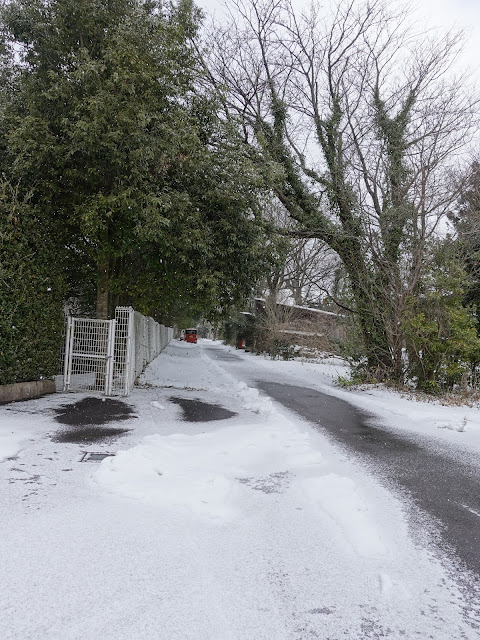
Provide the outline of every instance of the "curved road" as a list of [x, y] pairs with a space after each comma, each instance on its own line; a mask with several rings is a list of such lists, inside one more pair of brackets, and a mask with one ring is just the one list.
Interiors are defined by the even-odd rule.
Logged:
[[[302, 417], [368, 466], [370, 470], [393, 488], [403, 494], [403, 498], [410, 506], [414, 516], [425, 524], [425, 513], [429, 516], [428, 520], [433, 523], [433, 535], [438, 545], [468, 577], [464, 586], [475, 609], [479, 606], [478, 596], [480, 592], [480, 460], [462, 455], [461, 451], [443, 445], [440, 441], [400, 434], [375, 423], [375, 417], [363, 412], [342, 399], [308, 388], [268, 380], [268, 373], [263, 369], [256, 374], [256, 386], [273, 399]], [[245, 360], [219, 347], [204, 347], [205, 353], [234, 374]]]

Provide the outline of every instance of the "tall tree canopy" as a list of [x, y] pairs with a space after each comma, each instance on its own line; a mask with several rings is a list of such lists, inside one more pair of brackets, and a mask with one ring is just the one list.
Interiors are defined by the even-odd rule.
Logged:
[[18, 89], [8, 115], [9, 123], [5, 142], [10, 178], [32, 193], [31, 202], [50, 225], [58, 246], [58, 259], [63, 262], [72, 294], [91, 296], [95, 292], [98, 317], [105, 317], [116, 302], [131, 302], [161, 314], [173, 309], [173, 299], [180, 297], [197, 312], [211, 312], [238, 299], [251, 285], [261, 230], [256, 197], [260, 185], [236, 141], [236, 130], [218, 120], [216, 100], [199, 89], [200, 70], [193, 42], [201, 16], [190, 0], [170, 5], [153, 1], [127, 0], [16, 0], [5, 7], [2, 15], [6, 36], [17, 57]]
[[440, 219], [449, 210], [456, 197], [447, 173], [476, 127], [476, 105], [462, 79], [450, 73], [461, 39], [453, 33], [438, 37], [416, 31], [409, 23], [407, 10], [393, 10], [383, 1], [341, 0], [330, 8], [314, 3], [306, 11], [297, 11], [290, 0], [232, 0], [236, 11], [230, 25], [215, 30], [216, 43], [207, 65], [213, 85], [228, 87], [224, 106], [227, 116], [242, 119], [246, 141], [260, 165], [274, 180], [275, 193], [296, 223], [299, 236], [322, 239], [340, 257], [350, 281], [354, 310], [362, 331], [371, 376], [402, 378], [404, 337], [401, 323], [409, 296], [414, 295], [425, 271], [429, 246]]

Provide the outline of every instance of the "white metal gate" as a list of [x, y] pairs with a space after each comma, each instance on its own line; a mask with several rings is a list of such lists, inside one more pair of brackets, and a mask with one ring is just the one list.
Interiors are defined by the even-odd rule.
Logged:
[[63, 391], [99, 391], [108, 396], [115, 395], [128, 395], [134, 386], [135, 381], [145, 368], [167, 345], [173, 336], [173, 329], [160, 324], [151, 318], [144, 316], [130, 307], [116, 307], [115, 320], [103, 320], [73, 317], [67, 318], [65, 348], [63, 363]]
[[99, 391], [111, 396], [112, 390], [115, 327], [116, 320], [105, 320], [68, 317], [67, 322], [64, 363], [64, 383], [63, 388], [66, 392], [72, 387], [79, 390], [90, 390]]

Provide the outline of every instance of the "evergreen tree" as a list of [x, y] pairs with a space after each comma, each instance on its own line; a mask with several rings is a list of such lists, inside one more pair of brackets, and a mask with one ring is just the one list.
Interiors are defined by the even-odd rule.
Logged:
[[466, 378], [475, 368], [480, 359], [480, 340], [475, 329], [475, 320], [470, 309], [462, 305], [469, 279], [455, 252], [445, 243], [440, 243], [437, 247], [433, 247], [434, 260], [427, 270], [415, 296], [408, 297], [403, 322], [408, 357], [407, 376], [415, 381], [417, 387], [430, 393], [442, 389], [451, 389], [454, 385], [465, 384]]
[[464, 304], [473, 306], [477, 317], [477, 331], [480, 331], [480, 320], [479, 316], [480, 308], [480, 165], [478, 161], [474, 161], [470, 167], [463, 186], [458, 207], [455, 212], [450, 218], [453, 223], [458, 236], [458, 249], [463, 258], [466, 271], [469, 277], [468, 284], [463, 300]]
[[[13, 178], [32, 190], [32, 202], [50, 224], [61, 231], [58, 249], [73, 294], [96, 295], [97, 317], [107, 317], [116, 301], [127, 300], [147, 310], [160, 307], [158, 291], [169, 291], [201, 310], [203, 297], [207, 297], [210, 309], [233, 298], [228, 289], [246, 290], [252, 270], [236, 266], [254, 256], [259, 227], [253, 214], [255, 196], [243, 177], [251, 174], [229, 131], [218, 121], [215, 102], [198, 90], [199, 70], [193, 42], [201, 16], [189, 0], [165, 8], [161, 3], [136, 0], [52, 0], [18, 0], [4, 8], [3, 19], [11, 41], [18, 48], [20, 92], [7, 139]], [[246, 196], [238, 197], [239, 183]]]

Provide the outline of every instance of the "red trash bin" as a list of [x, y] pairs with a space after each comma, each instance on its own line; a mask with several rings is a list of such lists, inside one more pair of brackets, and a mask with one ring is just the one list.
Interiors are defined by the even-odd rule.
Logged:
[[195, 329], [186, 329], [185, 332], [185, 341], [191, 343], [197, 343], [197, 330]]

